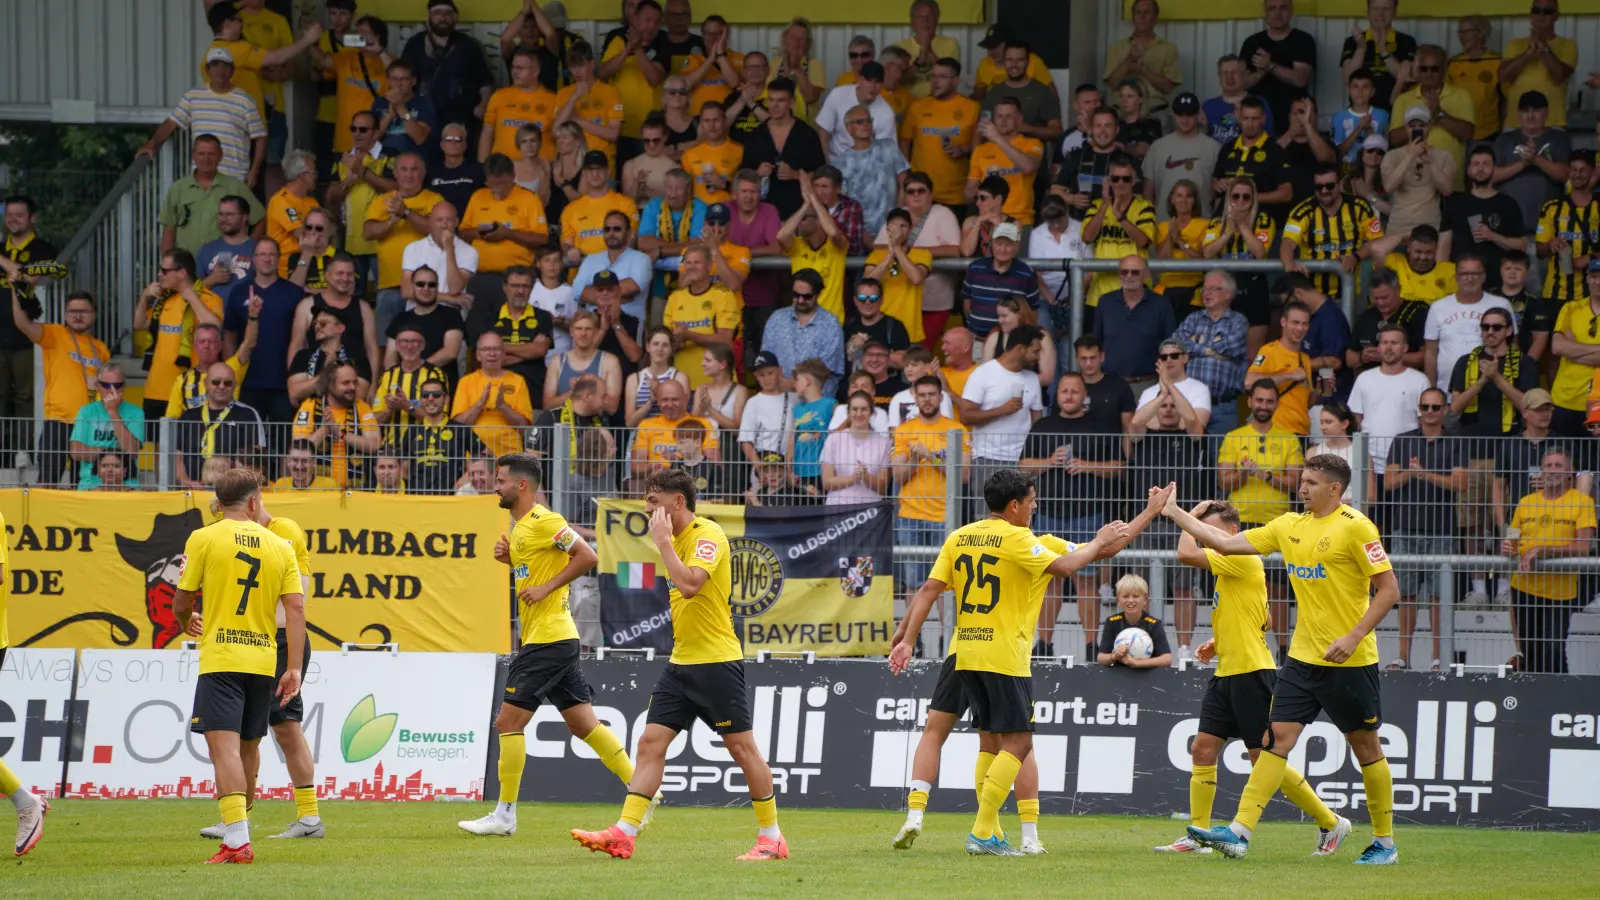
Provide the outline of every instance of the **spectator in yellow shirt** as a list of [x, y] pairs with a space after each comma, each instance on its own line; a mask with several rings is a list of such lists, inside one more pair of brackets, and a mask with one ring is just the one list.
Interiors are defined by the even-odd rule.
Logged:
[[676, 352], [674, 367], [689, 376], [691, 388], [697, 388], [709, 381], [700, 363], [706, 348], [712, 346], [731, 347], [741, 320], [741, 304], [737, 296], [726, 287], [712, 282], [709, 271], [711, 253], [704, 245], [696, 244], [686, 249], [682, 256], [679, 289], [668, 299], [663, 316], [663, 325], [672, 329]]
[[567, 60], [574, 81], [556, 95], [557, 110], [554, 121], [557, 126], [570, 121], [583, 131], [588, 148], [603, 152], [609, 162], [615, 155], [617, 142], [621, 132], [625, 111], [623, 99], [617, 88], [596, 78], [596, 66], [591, 45], [580, 40], [569, 49]]
[[670, 54], [661, 25], [663, 10], [656, 0], [638, 0], [626, 16], [625, 27], [610, 32], [603, 40], [599, 63], [595, 71], [596, 78], [611, 83], [620, 94], [623, 106], [621, 134], [637, 143], [643, 121], [650, 112], [661, 105], [660, 85], [669, 73]]
[[288, 473], [272, 482], [270, 489], [274, 491], [324, 491], [337, 489], [339, 485], [330, 477], [318, 474], [316, 468], [316, 446], [307, 439], [292, 439], [283, 461], [283, 469]]
[[[538, 52], [533, 46], [521, 46], [513, 52], [510, 63], [511, 84], [494, 92], [489, 99], [484, 116], [483, 128], [478, 145], [479, 162], [486, 162], [492, 152], [514, 158], [520, 155], [517, 145], [517, 133], [523, 126], [538, 125], [542, 133], [548, 134], [552, 129], [557, 109], [556, 95], [542, 86], [539, 81], [540, 67]], [[548, 160], [554, 157], [554, 140], [542, 145], [541, 156]]]
[[[1274, 426], [1292, 434], [1303, 436], [1309, 433], [1309, 410], [1312, 394], [1312, 378], [1310, 358], [1301, 348], [1310, 325], [1311, 311], [1305, 303], [1294, 299], [1286, 305], [1280, 317], [1281, 337], [1276, 341], [1263, 345], [1245, 375], [1246, 385], [1257, 385], [1260, 380], [1270, 380], [1276, 387], [1278, 395], [1272, 420]], [[1252, 410], [1256, 406], [1252, 390]]]
[[832, 314], [841, 324], [845, 319], [843, 301], [843, 285], [848, 239], [815, 191], [810, 174], [803, 171], [799, 174], [804, 202], [784, 223], [776, 236], [779, 250], [791, 258], [791, 272], [810, 268], [823, 278], [824, 286], [818, 298], [818, 305]]
[[699, 115], [698, 136], [700, 141], [684, 152], [681, 159], [681, 167], [693, 177], [695, 197], [707, 204], [731, 202], [731, 178], [740, 165], [743, 154], [743, 146], [728, 139], [726, 111], [720, 104], [712, 103], [703, 107]]
[[960, 44], [954, 39], [937, 33], [940, 20], [940, 10], [937, 0], [915, 0], [910, 11], [911, 36], [900, 41], [892, 47], [902, 51], [908, 56], [910, 67], [900, 86], [908, 90], [911, 98], [922, 98], [930, 95], [933, 69], [943, 59], [960, 60]]
[[[987, 91], [1005, 82], [1009, 77], [1004, 64], [1006, 45], [1004, 29], [999, 25], [989, 27], [978, 46], [986, 51], [986, 55], [980, 59], [974, 73], [974, 86], [973, 99], [982, 101]], [[1040, 57], [1030, 50], [1025, 75], [1027, 79], [1054, 88], [1053, 79], [1048, 68]]]
[[75, 291], [68, 295], [64, 307], [65, 324], [40, 323], [27, 314], [16, 291], [11, 291], [11, 318], [18, 331], [39, 347], [42, 353], [44, 378], [43, 421], [40, 427], [37, 464], [40, 484], [56, 484], [66, 470], [69, 462], [68, 446], [78, 410], [98, 397], [98, 368], [112, 361], [110, 351], [102, 341], [91, 334], [96, 316], [94, 298], [86, 291]]
[[221, 327], [223, 307], [222, 299], [196, 280], [196, 263], [192, 254], [183, 249], [173, 249], [162, 255], [158, 280], [146, 287], [135, 307], [132, 324], [135, 332], [148, 330], [150, 340], [146, 352], [146, 379], [143, 406], [147, 421], [155, 423], [163, 416], [173, 384], [182, 372], [190, 367], [194, 329], [200, 323]]
[[1003, 212], [1021, 225], [1032, 225], [1034, 218], [1034, 182], [1043, 159], [1044, 147], [1039, 140], [1019, 133], [1022, 117], [1020, 104], [1012, 98], [1002, 98], [994, 104], [991, 120], [978, 124], [978, 135], [983, 141], [972, 151], [966, 185], [966, 195], [969, 201], [975, 200], [980, 185], [987, 177], [1002, 177], [1011, 189]]
[[292, 427], [291, 437], [308, 441], [319, 455], [319, 463], [324, 462], [334, 483], [341, 487], [364, 484], [366, 473], [366, 456], [376, 451], [380, 441], [380, 427], [370, 406], [359, 397], [360, 378], [354, 365], [348, 362], [336, 361], [321, 372], [318, 393], [304, 400], [300, 406]]
[[280, 250], [279, 277], [288, 277], [288, 259], [298, 252], [300, 244], [299, 233], [306, 215], [317, 206], [315, 191], [318, 175], [315, 157], [307, 151], [295, 150], [288, 153], [283, 159], [282, 168], [287, 183], [269, 199], [267, 215], [267, 234], [278, 243]]
[[591, 150], [584, 155], [581, 176], [581, 193], [566, 204], [561, 214], [561, 244], [568, 264], [575, 267], [582, 263], [583, 257], [606, 249], [603, 230], [605, 218], [610, 212], [619, 211], [628, 216], [632, 223], [631, 231], [637, 231], [639, 212], [634, 200], [611, 189], [609, 159], [601, 151]]
[[1508, 534], [1501, 546], [1502, 555], [1518, 557], [1518, 572], [1511, 577], [1511, 602], [1523, 672], [1565, 674], [1569, 671], [1566, 648], [1572, 615], [1576, 611], [1579, 580], [1576, 572], [1551, 572], [1542, 567], [1535, 569], [1538, 560], [1562, 557], [1585, 557], [1593, 555], [1597, 523], [1594, 499], [1573, 486], [1573, 463], [1567, 450], [1555, 445], [1545, 451], [1540, 466], [1541, 489], [1524, 497], [1517, 506]]
[[471, 426], [492, 457], [522, 451], [524, 442], [521, 430], [533, 422], [533, 410], [529, 388], [522, 376], [503, 367], [503, 341], [497, 333], [489, 331], [480, 335], [476, 343], [476, 358], [481, 367], [462, 378], [456, 389], [452, 410], [452, 421], [457, 424]]
[[368, 206], [362, 227], [364, 239], [377, 242], [378, 271], [376, 312], [377, 320], [385, 326], [405, 309], [401, 289], [405, 248], [432, 232], [429, 217], [435, 205], [444, 201], [440, 195], [423, 187], [425, 165], [421, 156], [414, 152], [398, 156], [394, 164], [395, 190], [376, 196]]
[[1540, 91], [1550, 100], [1548, 126], [1565, 129], [1569, 99], [1569, 85], [1578, 61], [1578, 49], [1574, 41], [1555, 34], [1555, 25], [1559, 17], [1559, 6], [1556, 0], [1534, 0], [1529, 16], [1530, 23], [1529, 36], [1510, 40], [1503, 49], [1499, 74], [1502, 93], [1508, 99], [1504, 129], [1508, 131], [1521, 126], [1515, 102], [1527, 91]]

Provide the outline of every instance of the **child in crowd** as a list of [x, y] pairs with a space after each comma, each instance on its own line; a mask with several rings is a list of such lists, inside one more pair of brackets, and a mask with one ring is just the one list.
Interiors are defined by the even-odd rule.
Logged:
[[1332, 129], [1338, 155], [1346, 168], [1356, 166], [1363, 141], [1370, 135], [1386, 135], [1389, 127], [1389, 112], [1372, 106], [1375, 84], [1372, 72], [1364, 67], [1352, 72], [1347, 87], [1350, 107], [1332, 115]]
[[[1135, 574], [1126, 574], [1115, 585], [1119, 612], [1110, 616], [1104, 621], [1097, 657], [1098, 663], [1109, 666], [1119, 664], [1135, 668], [1153, 668], [1170, 666], [1172, 659], [1171, 649], [1161, 621], [1147, 614], [1149, 599], [1149, 589], [1145, 579]], [[1149, 634], [1152, 644], [1152, 652], [1149, 658], [1140, 659], [1129, 656], [1127, 645], [1116, 645], [1116, 635], [1128, 628], [1141, 628]]]

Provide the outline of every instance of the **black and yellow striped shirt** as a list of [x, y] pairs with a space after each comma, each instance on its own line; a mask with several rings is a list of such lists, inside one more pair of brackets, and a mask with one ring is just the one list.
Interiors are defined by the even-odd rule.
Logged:
[[[337, 250], [331, 246], [321, 255], [303, 258], [307, 268], [307, 273], [303, 287], [309, 291], [317, 291], [326, 289], [328, 285], [326, 278], [326, 269], [333, 259]], [[302, 254], [297, 252], [290, 255], [286, 263], [287, 272], [292, 276], [302, 259]]]
[[[1366, 200], [1345, 193], [1337, 210], [1331, 214], [1326, 211], [1315, 196], [1300, 202], [1292, 209], [1283, 228], [1283, 239], [1294, 243], [1299, 249], [1299, 258], [1310, 260], [1334, 260], [1357, 253], [1367, 242], [1384, 237], [1383, 225]], [[1337, 273], [1314, 273], [1310, 276], [1318, 290], [1330, 296], [1337, 296], [1339, 283]]]
[[[415, 372], [407, 372], [398, 364], [384, 371], [378, 381], [375, 396], [375, 406], [380, 409], [385, 408], [386, 398], [392, 394], [399, 394], [412, 401], [414, 409], [421, 399], [422, 384], [435, 380], [442, 382], [447, 393], [444, 409], [449, 409], [449, 392], [453, 389], [446, 374], [437, 366], [424, 362]], [[400, 429], [419, 420], [411, 409], [394, 410], [384, 432], [384, 443], [392, 443], [397, 439]]]
[[[174, 383], [165, 412], [167, 418], [177, 419], [185, 410], [196, 408], [205, 404], [207, 392], [207, 372], [202, 368], [197, 366], [182, 373]], [[235, 381], [233, 394], [234, 400], [238, 399], [243, 380], [248, 371], [248, 364], [241, 361], [237, 355], [224, 361], [233, 370]]]
[[[1542, 206], [1535, 239], [1542, 245], [1558, 237], [1565, 239], [1570, 244], [1570, 258], [1575, 261], [1593, 254], [1600, 245], [1600, 199], [1591, 198], [1588, 203], [1580, 207], [1572, 202], [1571, 195], [1548, 201]], [[1576, 262], [1568, 267], [1571, 271], [1563, 274], [1557, 253], [1551, 253], [1546, 268], [1543, 297], [1563, 303], [1586, 295], [1585, 278], [1582, 265]]]

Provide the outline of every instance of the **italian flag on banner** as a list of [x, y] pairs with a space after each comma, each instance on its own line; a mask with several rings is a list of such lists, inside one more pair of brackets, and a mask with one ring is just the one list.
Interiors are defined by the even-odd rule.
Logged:
[[620, 562], [617, 567], [616, 577], [618, 587], [623, 589], [638, 590], [651, 590], [655, 588], [656, 574], [656, 564], [641, 562]]

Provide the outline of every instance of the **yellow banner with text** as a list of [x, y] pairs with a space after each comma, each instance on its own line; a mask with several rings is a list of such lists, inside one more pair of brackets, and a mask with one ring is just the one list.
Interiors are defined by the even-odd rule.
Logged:
[[[266, 495], [270, 513], [295, 520], [306, 531], [314, 576], [305, 602], [313, 649], [334, 649], [344, 642], [363, 644], [397, 643], [405, 651], [507, 652], [510, 648], [508, 569], [492, 558], [494, 542], [509, 525], [494, 497], [394, 497], [328, 492], [300, 496]], [[196, 492], [126, 493], [0, 490], [0, 510], [6, 524], [9, 637], [12, 646], [158, 649], [177, 646], [183, 639], [171, 607], [188, 534], [210, 522], [210, 494]]]

